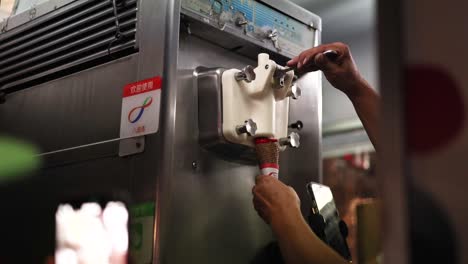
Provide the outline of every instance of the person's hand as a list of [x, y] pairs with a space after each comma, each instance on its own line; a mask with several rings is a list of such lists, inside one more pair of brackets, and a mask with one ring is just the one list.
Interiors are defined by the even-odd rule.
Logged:
[[253, 187], [252, 192], [254, 196], [253, 201], [254, 207], [260, 216], [267, 224], [274, 225], [276, 221], [283, 220], [288, 218], [301, 217], [300, 204], [299, 198], [294, 190], [280, 181], [273, 177], [263, 175], [256, 178], [256, 185]]
[[[365, 82], [358, 70], [354, 61], [352, 55], [348, 46], [338, 42], [339, 43], [326, 44], [304, 51], [298, 56], [289, 61], [287, 65], [291, 67], [296, 67], [300, 73], [321, 70], [332, 85], [343, 92], [350, 97], [357, 95], [360, 91], [360, 88], [363, 87], [362, 83]], [[332, 60], [327, 57], [323, 53], [330, 50], [337, 52], [337, 57]]]

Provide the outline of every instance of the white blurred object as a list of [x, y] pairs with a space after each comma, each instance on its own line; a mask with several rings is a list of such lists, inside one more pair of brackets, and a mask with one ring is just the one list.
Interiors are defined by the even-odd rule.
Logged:
[[80, 209], [74, 210], [69, 204], [60, 205], [56, 213], [56, 264], [72, 263], [87, 264], [125, 264], [128, 247], [128, 231], [127, 227], [128, 219], [128, 213], [124, 204], [119, 202], [109, 202], [103, 211], [98, 203], [83, 203]]
[[82, 203], [81, 210], [82, 212], [91, 216], [98, 217], [102, 214], [102, 210], [99, 204], [95, 203], [84, 203], [83, 205]]
[[112, 249], [117, 253], [122, 253], [127, 252], [129, 243], [127, 226], [128, 220], [128, 213], [125, 207], [122, 203], [118, 202], [110, 202], [106, 207], [103, 214], [103, 221], [104, 225], [110, 236], [112, 245]]
[[63, 263], [74, 264], [78, 264], [78, 257], [75, 251], [71, 249], [66, 248], [64, 249], [58, 250], [55, 255], [55, 263]]
[[0, 0], [0, 22], [8, 17], [12, 14], [15, 4], [15, 0]]

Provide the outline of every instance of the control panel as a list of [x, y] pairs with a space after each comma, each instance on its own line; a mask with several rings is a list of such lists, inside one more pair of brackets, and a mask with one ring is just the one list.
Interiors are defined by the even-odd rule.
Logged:
[[315, 29], [309, 25], [304, 24], [293, 18], [270, 7], [259, 1], [251, 0], [182, 0], [182, 12], [187, 15], [194, 17], [221, 30], [226, 30], [273, 51], [290, 58], [297, 56], [300, 52], [311, 47], [314, 43]]

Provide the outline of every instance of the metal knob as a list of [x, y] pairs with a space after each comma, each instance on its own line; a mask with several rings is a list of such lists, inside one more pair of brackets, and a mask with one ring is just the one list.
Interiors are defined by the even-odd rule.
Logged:
[[235, 25], [239, 27], [244, 26], [248, 24], [248, 21], [244, 18], [239, 17], [239, 18], [236, 19], [235, 24]]
[[289, 96], [293, 98], [295, 100], [299, 99], [300, 96], [301, 98], [302, 92], [301, 88], [296, 84], [298, 83], [295, 83], [291, 88], [291, 93], [290, 91]]
[[268, 37], [273, 43], [274, 46], [277, 50], [281, 50], [281, 48], [280, 48], [278, 39], [279, 35], [277, 30], [275, 29], [273, 29], [273, 30], [269, 32]]
[[253, 66], [247, 65], [249, 66], [244, 67], [241, 72], [236, 73], [235, 76], [236, 81], [241, 81], [243, 80], [247, 82], [251, 82], [256, 79], [256, 74]]
[[255, 136], [257, 129], [257, 124], [251, 119], [247, 119], [244, 124], [236, 127], [236, 130], [237, 134], [241, 135], [242, 134], [246, 134], [249, 136]]
[[275, 29], [273, 29], [273, 30], [269, 32], [268, 37], [269, 38], [272, 40], [277, 39], [278, 37], [278, 31]]
[[289, 127], [293, 129], [297, 129], [298, 131], [302, 130], [303, 126], [303, 125], [302, 121], [298, 120], [297, 122], [290, 124], [290, 126]]
[[300, 136], [298, 133], [294, 132], [292, 132], [287, 138], [283, 138], [279, 140], [279, 144], [282, 146], [288, 146], [294, 148], [299, 148], [300, 144]]

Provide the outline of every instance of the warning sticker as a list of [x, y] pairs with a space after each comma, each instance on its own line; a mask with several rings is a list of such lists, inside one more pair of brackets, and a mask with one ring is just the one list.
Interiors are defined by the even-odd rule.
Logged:
[[155, 77], [153, 78], [126, 85], [123, 92], [120, 134], [120, 138], [127, 138], [139, 136], [156, 133], [159, 127], [160, 106], [162, 81], [161, 77]]

